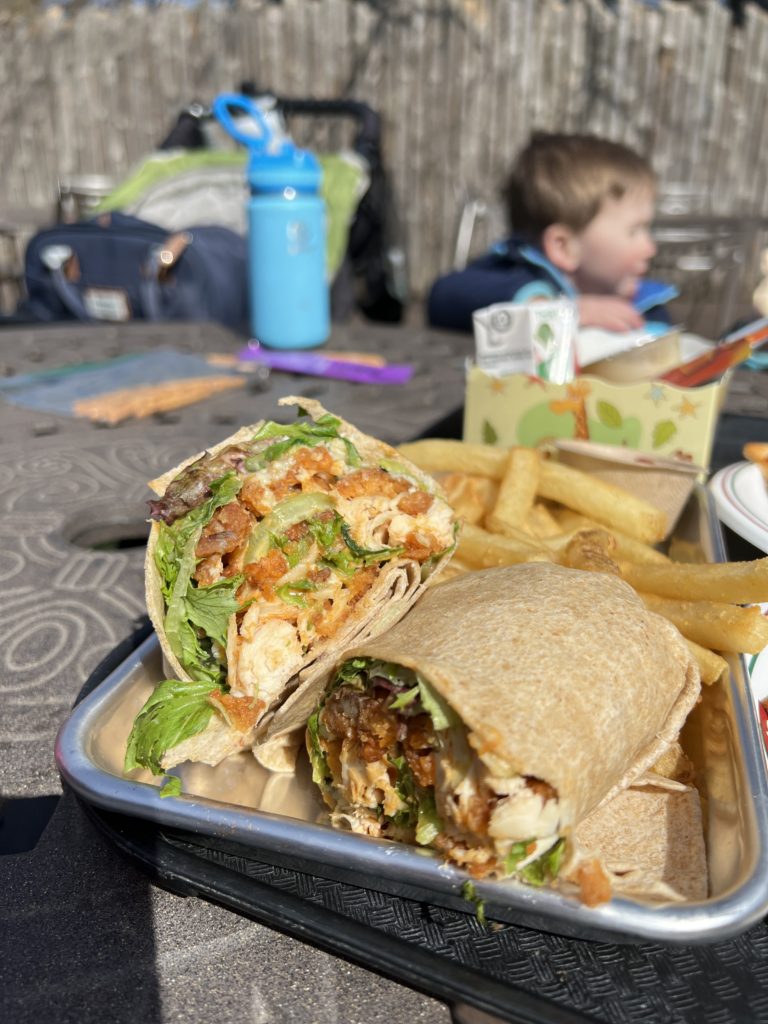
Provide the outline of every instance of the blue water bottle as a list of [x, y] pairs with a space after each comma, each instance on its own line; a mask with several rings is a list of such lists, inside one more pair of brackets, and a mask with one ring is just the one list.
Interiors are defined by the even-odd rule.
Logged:
[[[249, 272], [251, 332], [256, 340], [270, 348], [297, 349], [315, 347], [326, 341], [330, 332], [330, 304], [326, 265], [326, 241], [325, 204], [319, 193], [322, 171], [314, 154], [297, 148], [289, 139], [276, 140], [259, 107], [246, 96], [225, 94], [214, 100], [214, 113], [226, 130], [249, 148], [248, 180], [250, 188], [249, 215]], [[247, 133], [232, 119], [232, 109], [242, 111], [259, 134]]]

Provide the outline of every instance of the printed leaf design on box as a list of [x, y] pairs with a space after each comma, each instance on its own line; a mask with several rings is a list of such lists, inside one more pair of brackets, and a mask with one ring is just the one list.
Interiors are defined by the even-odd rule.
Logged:
[[546, 322], [542, 322], [539, 326], [536, 332], [537, 341], [538, 340], [545, 345], [552, 341], [554, 337], [554, 333], [550, 324]]
[[498, 442], [498, 435], [492, 424], [487, 420], [483, 420], [482, 429], [482, 435], [483, 443], [493, 445]]
[[604, 400], [599, 400], [596, 405], [598, 417], [601, 423], [607, 427], [616, 428], [620, 428], [623, 423], [623, 418], [621, 413], [617, 407], [611, 403]]
[[657, 449], [668, 443], [674, 438], [678, 431], [678, 429], [674, 421], [668, 419], [657, 422], [654, 427], [652, 435], [652, 444], [654, 449]]

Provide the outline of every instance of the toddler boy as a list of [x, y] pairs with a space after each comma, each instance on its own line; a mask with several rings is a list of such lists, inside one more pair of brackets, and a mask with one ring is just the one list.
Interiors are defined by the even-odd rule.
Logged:
[[664, 307], [649, 308], [640, 301], [641, 281], [656, 250], [651, 234], [656, 186], [654, 171], [644, 159], [626, 146], [593, 136], [537, 133], [518, 157], [503, 193], [513, 234], [463, 270], [440, 277], [433, 286], [428, 301], [428, 320], [433, 326], [472, 331], [472, 311], [499, 302], [524, 302], [566, 295], [577, 302], [580, 325], [621, 332], [641, 328], [646, 321], [636, 305], [644, 309], [647, 320], [669, 322]]

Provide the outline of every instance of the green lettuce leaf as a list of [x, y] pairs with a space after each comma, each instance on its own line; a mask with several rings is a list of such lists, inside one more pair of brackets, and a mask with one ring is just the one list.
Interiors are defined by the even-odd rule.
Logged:
[[221, 580], [207, 586], [189, 587], [185, 597], [187, 616], [190, 622], [204, 631], [208, 637], [225, 647], [227, 639], [227, 629], [230, 616], [238, 610], [239, 603], [235, 596], [237, 590], [245, 578], [241, 574]]
[[353, 555], [365, 565], [388, 560], [400, 554], [404, 551], [404, 547], [385, 547], [378, 549], [367, 549], [358, 544], [352, 536], [348, 525], [342, 521], [341, 529], [341, 533], [345, 543]]
[[398, 710], [408, 706], [413, 703], [419, 695], [419, 689], [418, 685], [410, 689], [401, 692], [389, 705], [389, 710]]
[[332, 497], [324, 493], [311, 492], [291, 495], [278, 503], [266, 517], [256, 524], [251, 533], [244, 558], [245, 564], [255, 561], [266, 555], [273, 544], [288, 528], [336, 507]]
[[319, 711], [315, 711], [309, 718], [307, 722], [307, 735], [309, 739], [309, 755], [312, 768], [312, 778], [315, 785], [322, 786], [330, 785], [332, 778], [325, 755], [320, 745], [318, 732], [319, 726]]
[[218, 508], [233, 501], [243, 483], [234, 473], [230, 473], [211, 484], [212, 495], [205, 502], [171, 525], [161, 525], [155, 560], [163, 581], [163, 591], [166, 602], [164, 629], [168, 641], [175, 656], [193, 678], [215, 683], [223, 676], [224, 669], [211, 649], [210, 642], [202, 642], [195, 624], [190, 618], [189, 594], [194, 588], [191, 578], [197, 563], [195, 551], [203, 529], [211, 519]]
[[468, 880], [462, 885], [461, 894], [463, 898], [474, 905], [476, 917], [479, 924], [486, 925], [485, 900], [479, 896], [473, 883]]
[[415, 837], [417, 844], [426, 846], [431, 844], [443, 829], [443, 823], [436, 809], [434, 794], [433, 790], [420, 790], [418, 797], [418, 818]]
[[183, 741], [202, 732], [215, 712], [213, 706], [207, 699], [213, 688], [221, 691], [224, 687], [212, 687], [209, 681], [185, 681], [170, 679], [160, 683], [148, 699], [134, 721], [128, 741], [124, 762], [124, 771], [128, 772], [140, 766], [149, 769], [155, 776], [164, 774], [161, 762], [165, 753]]
[[317, 585], [306, 578], [286, 583], [276, 588], [275, 592], [280, 599], [286, 603], [302, 608], [307, 608], [306, 594], [317, 590]]
[[430, 714], [435, 730], [439, 731], [460, 725], [460, 719], [447, 702], [439, 695], [434, 690], [421, 675], [417, 674], [417, 679], [421, 702], [425, 710]]
[[526, 855], [526, 849], [533, 840], [514, 844], [507, 855], [505, 862], [505, 869], [508, 874], [518, 874], [521, 879], [529, 885], [539, 887], [556, 878], [560, 869], [564, 857], [566, 840], [562, 838], [537, 858], [518, 870], [516, 866]]
[[505, 858], [505, 873], [509, 875], [514, 874], [517, 868], [517, 864], [527, 856], [527, 850], [533, 840], [534, 839], [516, 842], [510, 848]]
[[259, 470], [282, 456], [293, 447], [300, 446], [312, 447], [329, 440], [338, 439], [344, 443], [348, 463], [353, 466], [361, 465], [360, 454], [350, 440], [339, 434], [340, 420], [328, 413], [316, 420], [302, 420], [290, 425], [283, 425], [271, 421], [264, 424], [251, 440], [256, 441], [274, 437], [280, 439], [257, 454], [246, 459], [245, 468], [250, 471]]

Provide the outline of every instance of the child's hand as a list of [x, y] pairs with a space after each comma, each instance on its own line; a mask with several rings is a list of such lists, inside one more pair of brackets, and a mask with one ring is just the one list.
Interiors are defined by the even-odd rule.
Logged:
[[642, 315], [625, 299], [612, 295], [582, 295], [577, 301], [580, 325], [584, 327], [596, 327], [615, 332], [623, 332], [641, 328], [644, 323]]

